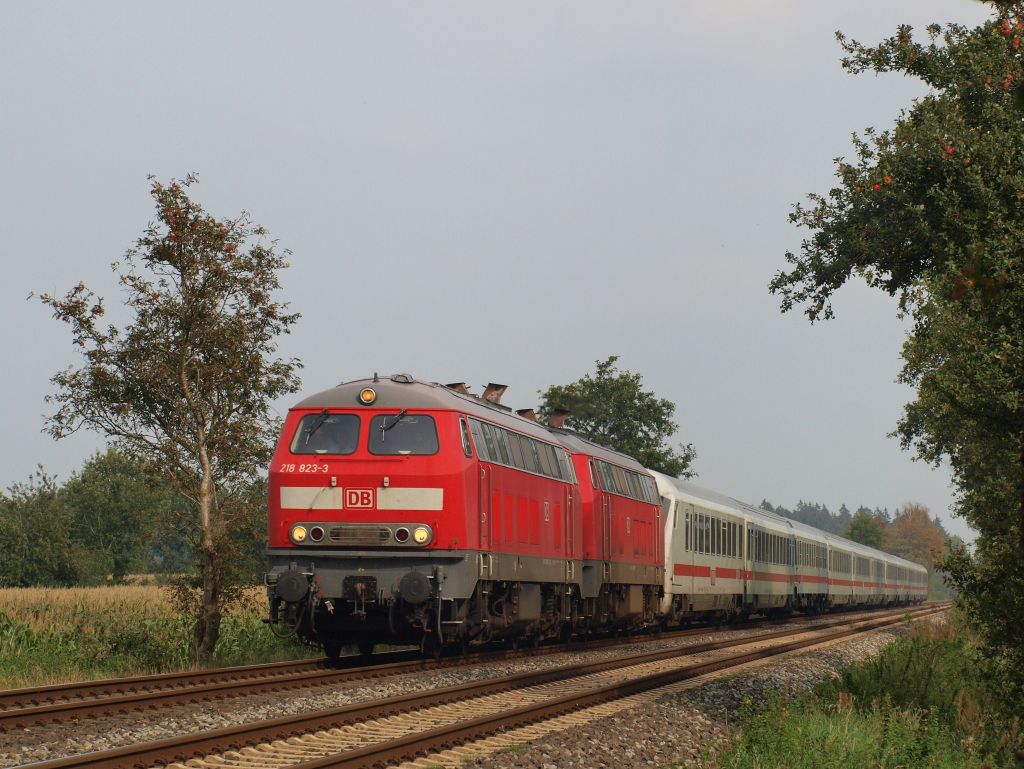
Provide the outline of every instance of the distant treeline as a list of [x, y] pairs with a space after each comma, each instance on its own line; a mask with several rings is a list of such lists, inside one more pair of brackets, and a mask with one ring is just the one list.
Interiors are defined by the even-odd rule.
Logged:
[[[0, 494], [0, 586], [74, 586], [124, 582], [131, 574], [179, 574], [192, 571], [194, 566], [188, 539], [199, 533], [184, 524], [187, 505], [169, 486], [134, 459], [114, 449], [93, 456], [63, 484], [41, 469], [24, 483], [16, 483]], [[265, 530], [265, 489], [254, 489], [249, 531], [240, 566], [256, 582], [261, 580]]]

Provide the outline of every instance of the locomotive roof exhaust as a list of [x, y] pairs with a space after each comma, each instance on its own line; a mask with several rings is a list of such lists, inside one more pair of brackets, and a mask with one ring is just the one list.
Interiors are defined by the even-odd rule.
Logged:
[[494, 383], [488, 383], [482, 395], [482, 398], [487, 401], [494, 404], [499, 404], [502, 396], [508, 387], [507, 385]]
[[469, 395], [470, 394], [467, 386], [465, 382], [457, 382], [444, 385], [447, 388], [465, 395]]
[[562, 409], [554, 409], [549, 415], [547, 419], [548, 426], [555, 428], [563, 428], [567, 419], [573, 414], [570, 411]]
[[533, 408], [516, 409], [516, 413], [520, 416], [535, 422], [540, 423], [536, 413]]

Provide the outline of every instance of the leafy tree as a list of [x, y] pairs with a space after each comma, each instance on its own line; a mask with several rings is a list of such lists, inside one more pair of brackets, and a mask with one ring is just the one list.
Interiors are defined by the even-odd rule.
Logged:
[[769, 287], [781, 295], [783, 311], [801, 304], [810, 320], [832, 317], [831, 296], [854, 275], [898, 298], [899, 311], [913, 318], [914, 326], [905, 345], [901, 381], [916, 388], [916, 399], [908, 405], [896, 431], [903, 444], [929, 463], [949, 462], [957, 492], [956, 509], [979, 533], [974, 556], [961, 552], [945, 562], [963, 605], [982, 632], [990, 656], [1001, 664], [1009, 697], [1024, 698], [1024, 625], [1008, 596], [1024, 595], [1024, 215], [1024, 133], [1022, 129], [1024, 2], [994, 2], [992, 18], [976, 28], [930, 25], [926, 41], [915, 40], [911, 28], [902, 26], [894, 36], [873, 47], [838, 37], [848, 55], [842, 63], [850, 72], [899, 72], [922, 80], [930, 90], [903, 112], [891, 131], [868, 130], [854, 139], [856, 160], [838, 162], [838, 185], [825, 196], [812, 194], [809, 206], [797, 205], [790, 220], [810, 231], [798, 254], [786, 254], [791, 268], [776, 275]]
[[898, 511], [891, 524], [884, 528], [884, 546], [888, 552], [919, 562], [931, 568], [944, 554], [947, 548], [947, 536], [936, 520], [931, 519], [928, 507], [917, 503], [909, 503]]
[[42, 296], [56, 318], [68, 324], [84, 359], [80, 368], [71, 367], [54, 375], [56, 412], [49, 418], [49, 432], [58, 439], [84, 427], [109, 436], [120, 450], [142, 458], [152, 471], [162, 474], [188, 506], [180, 527], [191, 547], [199, 573], [180, 583], [175, 598], [193, 616], [196, 661], [208, 661], [217, 642], [222, 612], [239, 594], [244, 572], [239, 569], [239, 534], [251, 528], [256, 517], [249, 490], [265, 469], [277, 427], [268, 410], [272, 399], [296, 390], [298, 361], [275, 358], [277, 336], [287, 332], [298, 317], [272, 298], [287, 260], [245, 212], [231, 219], [215, 219], [187, 195], [195, 177], [165, 185], [151, 178], [151, 191], [159, 220], [148, 225], [137, 243], [115, 267], [131, 319], [124, 327], [103, 326], [104, 303], [80, 282], [63, 297]]
[[100, 567], [93, 568], [83, 550], [71, 539], [73, 512], [62, 500], [55, 480], [41, 469], [25, 483], [15, 483], [5, 493], [0, 493], [0, 554], [0, 586], [68, 586], [79, 583], [88, 573], [99, 574]]
[[673, 421], [675, 406], [670, 400], [657, 398], [653, 392], [642, 390], [642, 376], [633, 372], [620, 370], [615, 366], [618, 356], [611, 356], [603, 361], [596, 361], [596, 375], [588, 374], [575, 382], [565, 385], [552, 385], [541, 393], [542, 401], [537, 411], [545, 417], [557, 408], [572, 412], [566, 425], [587, 438], [633, 457], [646, 467], [677, 477], [689, 478], [696, 474], [690, 468], [696, 454], [692, 444], [679, 445], [678, 451], [667, 444], [667, 439], [678, 431], [678, 424]]
[[73, 512], [73, 536], [85, 546], [95, 551], [102, 560], [104, 574], [110, 574], [116, 583], [127, 575], [144, 564], [146, 555], [164, 520], [170, 490], [157, 478], [146, 472], [142, 464], [113, 447], [102, 454], [97, 452], [61, 489], [61, 497]]
[[877, 518], [872, 515], [858, 511], [850, 520], [842, 532], [842, 536], [859, 543], [879, 549], [883, 549], [883, 540], [884, 532], [882, 524]]

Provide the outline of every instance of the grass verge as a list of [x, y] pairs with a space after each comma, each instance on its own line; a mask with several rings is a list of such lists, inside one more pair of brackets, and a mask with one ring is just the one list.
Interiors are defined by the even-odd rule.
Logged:
[[[164, 591], [155, 585], [128, 585], [85, 588], [19, 588], [0, 590], [0, 689], [109, 677], [116, 677], [185, 670], [192, 666], [190, 623], [171, 609]], [[265, 613], [263, 589], [254, 588], [232, 612], [224, 617], [213, 666], [240, 665], [316, 656], [320, 652], [296, 641], [281, 641], [273, 636], [261, 620]]]
[[820, 684], [813, 693], [793, 701], [777, 694], [755, 708], [748, 702], [741, 732], [730, 746], [720, 752], [713, 766], [723, 769], [942, 769], [1024, 767], [1020, 715], [999, 708], [985, 690], [984, 665], [966, 631], [955, 624], [916, 623], [911, 632], [888, 646], [877, 657], [847, 667], [839, 678]]

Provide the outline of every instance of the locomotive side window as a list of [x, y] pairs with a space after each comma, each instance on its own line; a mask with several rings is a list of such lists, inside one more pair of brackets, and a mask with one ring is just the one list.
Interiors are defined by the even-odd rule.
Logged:
[[305, 415], [300, 421], [292, 440], [290, 450], [294, 454], [310, 454], [345, 455], [352, 454], [357, 447], [360, 427], [360, 418], [353, 414], [328, 414], [325, 409], [322, 413]]
[[525, 469], [525, 462], [522, 444], [522, 440], [519, 435], [510, 432], [508, 435], [508, 441], [510, 456], [513, 465], [519, 469]]
[[464, 454], [468, 457], [472, 457], [472, 451], [466, 419], [461, 417], [459, 421], [460, 423], [461, 437]]
[[497, 450], [498, 461], [505, 465], [511, 465], [512, 463], [510, 459], [508, 447], [507, 433], [503, 428], [491, 426]]
[[369, 452], [375, 455], [432, 455], [438, 453], [439, 447], [434, 418], [428, 415], [406, 414], [399, 413], [374, 416], [370, 423]]
[[488, 460], [489, 458], [482, 430], [482, 423], [474, 419], [470, 419], [469, 424], [478, 456], [482, 460]]

